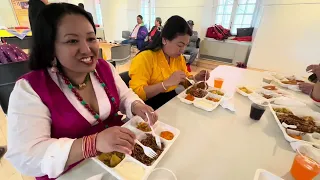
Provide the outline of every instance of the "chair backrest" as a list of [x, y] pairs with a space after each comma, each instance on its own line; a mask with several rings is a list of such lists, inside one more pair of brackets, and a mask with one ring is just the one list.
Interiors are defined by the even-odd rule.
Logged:
[[131, 33], [129, 32], [131, 31], [122, 31], [122, 38], [125, 39], [129, 39]]
[[14, 37], [6, 37], [2, 39], [9, 44], [14, 44], [18, 46], [19, 48], [24, 49], [31, 49], [32, 43], [32, 37], [27, 36], [22, 40], [18, 39], [20, 38]]
[[131, 79], [129, 75], [129, 72], [127, 71], [125, 72], [123, 72], [119, 74], [122, 79], [129, 88], [129, 82]]
[[28, 67], [29, 61], [19, 61], [21, 62], [17, 62], [5, 64], [1, 64], [0, 67], [0, 84], [12, 83], [13, 82], [17, 81], [18, 78], [27, 73], [30, 72], [29, 65]]
[[5, 114], [7, 114], [7, 111], [9, 102], [9, 98], [12, 91], [15, 85], [15, 82], [10, 82], [12, 83], [0, 84], [0, 105]]
[[115, 63], [120, 63], [124, 64], [125, 63], [130, 59], [131, 55], [131, 45], [127, 44], [125, 45], [115, 46], [111, 48], [111, 60], [117, 62]]

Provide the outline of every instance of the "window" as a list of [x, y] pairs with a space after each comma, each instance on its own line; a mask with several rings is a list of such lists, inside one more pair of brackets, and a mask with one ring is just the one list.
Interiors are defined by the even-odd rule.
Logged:
[[100, 0], [96, 0], [95, 5], [96, 6], [95, 9], [96, 9], [97, 23], [98, 25], [99, 23], [100, 27], [103, 27], [103, 22], [101, 8]]
[[237, 30], [237, 28], [244, 28], [251, 27], [253, 22], [253, 18], [256, 10], [256, 6], [257, 0], [219, 0], [219, 2], [216, 13], [216, 17], [215, 24], [219, 24], [226, 28], [231, 29], [231, 34], [236, 34]]
[[152, 27], [155, 19], [155, 0], [141, 0], [141, 15], [142, 15], [144, 19], [143, 18], [145, 26], [149, 29]]

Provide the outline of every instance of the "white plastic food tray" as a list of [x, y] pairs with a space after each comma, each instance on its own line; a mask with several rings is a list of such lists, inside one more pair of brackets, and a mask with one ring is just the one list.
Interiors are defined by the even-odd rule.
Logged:
[[[178, 99], [179, 98], [181, 102], [188, 104], [192, 104], [196, 107], [204, 110], [210, 112], [217, 108], [223, 100], [224, 96], [220, 96], [216, 94], [213, 94], [209, 92], [208, 91], [213, 90], [218, 90], [214, 88], [213, 87], [209, 87], [207, 91], [207, 93], [206, 97], [200, 98], [195, 97], [194, 101], [190, 101], [184, 98], [187, 96], [186, 92], [189, 88], [184, 91], [178, 95]], [[218, 102], [214, 102], [206, 99], [206, 98], [211, 97], [221, 100]], [[225, 94], [226, 94], [225, 91], [221, 90], [219, 90]]]
[[[274, 101], [276, 98], [282, 97], [283, 96], [275, 92], [261, 88], [261, 89], [256, 90], [254, 93], [255, 93], [261, 97], [263, 99], [268, 102]], [[262, 94], [274, 96], [272, 98], [268, 99], [264, 97], [263, 96]]]
[[[127, 176], [125, 175], [121, 175], [120, 170], [121, 165], [127, 162], [133, 163], [137, 165], [139, 167], [143, 168], [144, 172], [143, 176], [142, 177], [138, 177], [137, 179], [146, 180], [150, 174], [163, 157], [167, 152], [180, 134], [180, 130], [177, 129], [171, 126], [160, 121], [159, 121], [155, 123], [154, 128], [156, 135], [160, 137], [162, 144], [163, 142], [165, 146], [164, 150], [158, 158], [153, 162], [151, 166], [148, 166], [135, 159], [129, 155], [126, 154], [125, 157], [116, 167], [112, 168], [109, 167], [99, 160], [96, 156], [93, 160], [106, 170], [115, 177], [120, 180], [129, 180], [126, 178], [122, 176]], [[142, 131], [136, 128], [137, 124], [140, 122], [144, 122], [140, 117], [136, 116], [135, 116], [121, 127], [125, 127], [129, 129], [136, 134], [138, 140], [140, 140], [140, 141], [146, 137], [146, 134], [152, 134], [147, 132], [142, 132]], [[175, 137], [171, 140], [167, 140], [159, 136], [162, 131], [169, 131], [173, 133]], [[132, 175], [132, 172], [129, 170], [125, 172], [131, 172], [131, 174], [126, 174], [128, 175]]]
[[[282, 87], [285, 88], [298, 92], [302, 91], [300, 90], [298, 85], [295, 85], [285, 84], [280, 81], [284, 81], [287, 80], [291, 77], [289, 76], [285, 76], [280, 74], [276, 74], [276, 73], [272, 75], [273, 79], [273, 81], [274, 81]], [[291, 76], [298, 80], [301, 80], [306, 81], [305, 79], [297, 76]]]
[[265, 170], [261, 169], [257, 169], [256, 174], [255, 172], [254, 180], [285, 180]]
[[[275, 110], [274, 112], [273, 108], [285, 108], [291, 111], [295, 115], [300, 117], [303, 116], [311, 116], [315, 121], [316, 125], [320, 125], [320, 113], [314, 111], [306, 107], [291, 107], [275, 105], [269, 105], [269, 107], [278, 125], [283, 133], [283, 134], [285, 138], [288, 142], [294, 142], [299, 141], [304, 143], [313, 144], [319, 146], [319, 144], [317, 144], [310, 142], [296, 139], [288, 135], [287, 130], [281, 123], [277, 116]], [[293, 133], [291, 134], [299, 133], [303, 133], [295, 130], [289, 130], [288, 132]], [[290, 125], [289, 123], [288, 125]]]
[[237, 92], [242, 95], [247, 97], [247, 96], [251, 95], [249, 94], [248, 94], [238, 88], [245, 87], [252, 92], [251, 94], [254, 93], [254, 90], [250, 88], [249, 88], [246, 86], [237, 86], [236, 88], [236, 92]]

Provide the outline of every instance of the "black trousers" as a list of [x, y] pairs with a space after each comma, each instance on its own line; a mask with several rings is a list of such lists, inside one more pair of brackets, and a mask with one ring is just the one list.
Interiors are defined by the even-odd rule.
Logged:
[[155, 110], [159, 108], [163, 105], [169, 101], [177, 95], [174, 89], [173, 91], [172, 91], [165, 93], [161, 93], [156, 96], [152, 98], [147, 100], [145, 103], [151, 107]]

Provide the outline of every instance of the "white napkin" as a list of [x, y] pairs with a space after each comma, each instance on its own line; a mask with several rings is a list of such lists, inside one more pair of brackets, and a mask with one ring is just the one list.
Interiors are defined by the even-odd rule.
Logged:
[[223, 99], [221, 103], [220, 102], [221, 107], [222, 107], [231, 111], [234, 112], [236, 111], [234, 105], [234, 103], [233, 98], [229, 98], [231, 99]]
[[102, 180], [102, 179], [104, 175], [104, 173], [103, 173], [96, 175], [89, 178], [86, 180]]

